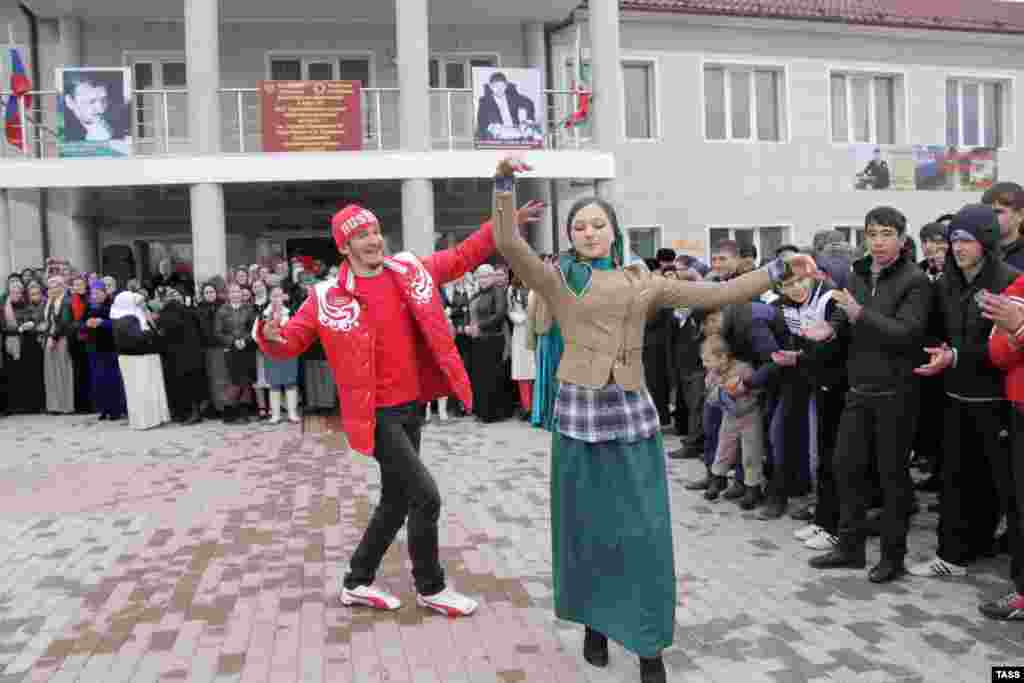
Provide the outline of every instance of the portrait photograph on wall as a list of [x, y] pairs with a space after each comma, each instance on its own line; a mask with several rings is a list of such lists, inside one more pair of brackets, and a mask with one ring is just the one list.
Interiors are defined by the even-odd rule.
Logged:
[[56, 70], [56, 86], [60, 96], [57, 115], [57, 143], [59, 156], [63, 158], [86, 157], [113, 157], [130, 156], [132, 152], [131, 121], [131, 82], [129, 68], [101, 68], [79, 67], [75, 68], [60, 68]]
[[475, 144], [478, 149], [543, 149], [545, 136], [545, 105], [542, 74], [539, 69], [513, 68], [474, 67], [472, 71], [476, 106], [476, 126]]

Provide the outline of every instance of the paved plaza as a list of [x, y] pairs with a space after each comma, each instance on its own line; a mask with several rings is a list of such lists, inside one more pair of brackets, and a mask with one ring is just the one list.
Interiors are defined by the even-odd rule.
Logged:
[[[581, 659], [582, 627], [556, 621], [552, 613], [548, 507], [549, 435], [516, 421], [484, 427], [469, 418], [425, 427], [423, 453], [443, 492], [441, 556], [455, 587], [482, 600], [476, 616], [455, 621], [415, 607], [403, 534], [385, 560], [381, 580], [406, 603], [394, 614], [342, 608], [333, 589], [380, 493], [376, 466], [339, 448], [340, 440], [303, 435], [298, 427], [199, 425], [140, 432], [85, 416], [0, 419], [0, 682], [100, 683], [173, 681], [266, 683], [317, 682], [604, 683], [639, 680], [637, 659], [613, 644], [609, 669], [595, 670]], [[978, 602], [1006, 591], [1007, 558], [986, 561], [965, 580], [939, 581], [912, 578], [880, 587], [867, 582], [865, 569], [817, 573], [806, 566], [810, 552], [792, 539], [796, 521], [761, 522], [729, 502], [709, 503], [681, 486], [701, 469], [695, 461], [669, 462], [678, 588], [676, 643], [665, 655], [671, 681], [988, 681], [993, 663], [1024, 664], [1024, 624], [995, 623], [977, 614]], [[935, 514], [915, 516], [910, 559], [923, 558], [934, 545]], [[869, 547], [869, 561], [877, 557], [877, 539]]]

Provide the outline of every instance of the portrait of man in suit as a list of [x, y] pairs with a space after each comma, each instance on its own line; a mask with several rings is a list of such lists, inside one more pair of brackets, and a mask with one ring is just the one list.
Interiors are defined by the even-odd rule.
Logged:
[[543, 145], [543, 115], [538, 113], [535, 98], [540, 98], [539, 75], [527, 69], [509, 70], [527, 72], [522, 74], [529, 83], [524, 86], [522, 82], [512, 82], [505, 71], [481, 68], [474, 70], [479, 82], [483, 81], [482, 94], [478, 101], [477, 116], [477, 144], [483, 146], [510, 146], [538, 147]]
[[61, 141], [68, 151], [74, 150], [71, 156], [95, 156], [105, 154], [130, 154], [130, 117], [125, 95], [125, 71], [118, 69], [62, 69], [59, 76], [62, 82], [62, 107], [63, 121]]

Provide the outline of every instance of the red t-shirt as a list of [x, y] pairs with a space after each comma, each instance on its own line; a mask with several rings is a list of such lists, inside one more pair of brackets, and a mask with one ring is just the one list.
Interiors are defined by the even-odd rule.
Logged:
[[420, 395], [419, 374], [416, 361], [419, 332], [395, 278], [385, 270], [378, 277], [356, 277], [356, 289], [363, 304], [363, 316], [374, 326], [376, 339], [375, 345], [376, 407], [394, 406], [418, 400]]

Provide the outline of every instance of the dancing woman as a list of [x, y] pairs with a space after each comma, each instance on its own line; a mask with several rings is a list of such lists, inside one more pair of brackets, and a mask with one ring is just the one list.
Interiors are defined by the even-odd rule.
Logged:
[[598, 198], [579, 200], [569, 212], [567, 228], [571, 250], [553, 266], [545, 266], [516, 229], [513, 192], [515, 171], [528, 170], [524, 163], [502, 161], [496, 177], [495, 241], [497, 248], [526, 285], [543, 298], [564, 339], [564, 353], [558, 365], [551, 470], [553, 568], [556, 617], [586, 625], [584, 656], [594, 666], [608, 665], [607, 637], [613, 638], [640, 657], [642, 683], [660, 683], [666, 681], [661, 652], [672, 643], [676, 599], [672, 534], [663, 447], [657, 411], [644, 384], [642, 357], [644, 324], [663, 308], [718, 308], [729, 303], [749, 301], [789, 274], [810, 275], [818, 273], [812, 258], [803, 255], [771, 262], [767, 267], [723, 283], [697, 283], [654, 277], [644, 269], [623, 268], [623, 240], [613, 206]]

